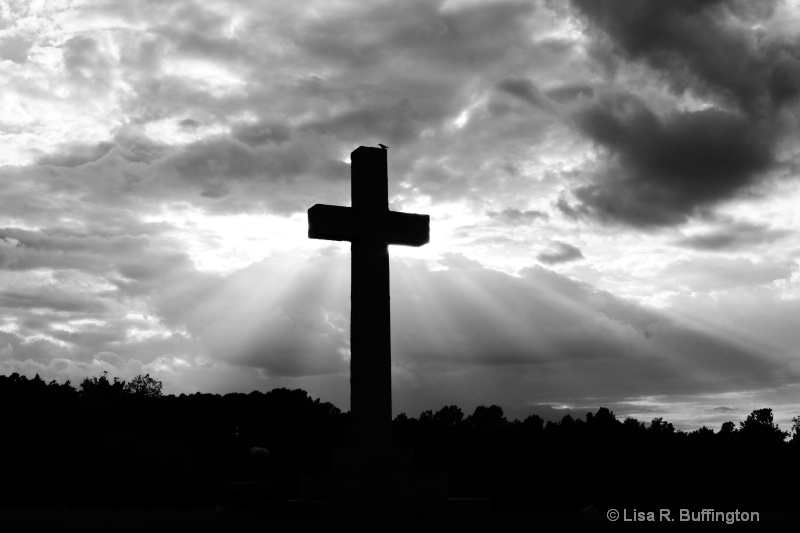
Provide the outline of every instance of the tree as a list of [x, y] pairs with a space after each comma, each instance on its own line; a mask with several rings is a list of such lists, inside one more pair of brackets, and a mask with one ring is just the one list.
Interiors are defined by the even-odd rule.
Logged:
[[431, 423], [433, 420], [433, 414], [432, 410], [426, 410], [421, 412], [419, 417], [419, 421], [425, 423]]
[[121, 397], [125, 392], [126, 383], [115, 376], [112, 383], [107, 379], [108, 371], [103, 371], [101, 376], [91, 378], [87, 377], [80, 383], [81, 391], [81, 396], [92, 398], [100, 398], [107, 399], [113, 397]]
[[791, 429], [792, 437], [791, 442], [800, 444], [800, 415], [792, 418], [793, 425]]
[[463, 420], [464, 416], [462, 410], [458, 407], [454, 405], [446, 406], [433, 415], [433, 419], [436, 423], [448, 427], [458, 426]]
[[466, 420], [466, 422], [476, 428], [484, 430], [496, 430], [506, 425], [507, 421], [504, 415], [503, 409], [495, 404], [488, 407], [484, 406], [478, 406], [473, 413]]
[[586, 415], [586, 423], [593, 427], [612, 428], [620, 424], [613, 412], [609, 409], [605, 407], [600, 407], [595, 415], [589, 411]]
[[715, 435], [713, 430], [703, 425], [702, 427], [694, 431], [689, 433], [690, 437], [697, 440], [701, 442], [711, 442]]
[[162, 396], [162, 383], [146, 374], [145, 376], [139, 375], [134, 378], [129, 382], [125, 384], [124, 388], [125, 392], [133, 395], [139, 397], [154, 398], [158, 398]]
[[544, 421], [539, 415], [531, 414], [523, 420], [522, 425], [529, 431], [534, 432], [538, 432], [542, 430], [544, 426]]
[[670, 423], [665, 421], [660, 417], [652, 419], [651, 424], [648, 429], [649, 430], [657, 434], [671, 434], [675, 432], [674, 426]]
[[646, 428], [645, 424], [632, 417], [626, 417], [622, 423], [624, 429], [629, 432], [637, 432], [644, 431]]
[[782, 431], [773, 421], [772, 409], [768, 408], [764, 408], [753, 411], [744, 422], [740, 422], [740, 428], [739, 432], [741, 436], [754, 441], [759, 441], [773, 443], [782, 443], [788, 435], [788, 432]]

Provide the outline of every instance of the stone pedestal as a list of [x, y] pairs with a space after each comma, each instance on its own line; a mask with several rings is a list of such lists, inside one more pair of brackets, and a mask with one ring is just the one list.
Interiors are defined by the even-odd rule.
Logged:
[[307, 502], [317, 516], [372, 517], [436, 515], [446, 512], [448, 499], [448, 475], [443, 472], [415, 472], [413, 449], [408, 447], [392, 446], [351, 446], [332, 450], [331, 473], [301, 475], [298, 488], [300, 500]]
[[299, 493], [301, 500], [346, 502], [347, 501], [370, 502], [382, 501], [386, 502], [393, 501], [431, 501], [445, 502], [448, 495], [448, 479], [446, 473], [436, 472], [363, 472], [335, 472], [313, 475], [305, 475], [300, 478]]
[[331, 453], [331, 472], [409, 472], [415, 470], [413, 448], [400, 446], [349, 446], [333, 449]]
[[436, 472], [415, 472], [413, 448], [397, 446], [351, 446], [334, 449], [331, 455], [331, 473], [302, 476], [299, 483], [300, 499], [305, 500], [348, 501], [408, 501], [412, 500], [445, 502], [448, 495], [448, 479], [446, 473]]

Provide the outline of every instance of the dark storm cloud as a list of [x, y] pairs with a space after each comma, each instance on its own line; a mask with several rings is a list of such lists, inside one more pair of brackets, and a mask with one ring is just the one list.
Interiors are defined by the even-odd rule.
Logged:
[[675, 242], [677, 245], [689, 248], [712, 251], [719, 250], [736, 250], [746, 246], [767, 244], [792, 234], [790, 230], [773, 229], [766, 225], [737, 222], [716, 230], [683, 238]]
[[753, 32], [750, 27], [771, 17], [777, 0], [765, 0], [756, 8], [749, 4], [756, 4], [745, 0], [711, 0], [689, 1], [656, 0], [645, 2], [633, 0], [573, 0], [573, 4], [595, 28], [602, 30], [628, 59], [645, 61], [652, 67], [665, 73], [674, 90], [679, 92], [688, 88], [727, 101], [751, 114], [765, 114], [795, 102], [800, 90], [800, 43], [796, 38], [774, 37]]
[[486, 211], [486, 215], [505, 224], [512, 225], [519, 225], [528, 224], [540, 219], [547, 219], [548, 217], [547, 213], [536, 210], [529, 210], [523, 211], [513, 208], [507, 208], [500, 211]]
[[607, 61], [642, 61], [660, 73], [675, 94], [691, 93], [714, 102], [717, 106], [695, 111], [676, 110], [658, 114], [641, 98], [627, 93], [608, 93], [596, 96], [595, 101], [577, 114], [578, 129], [607, 150], [607, 161], [596, 169], [593, 182], [574, 191], [580, 203], [579, 211], [637, 226], [657, 226], [681, 223], [691, 215], [738, 194], [776, 166], [775, 147], [785, 127], [779, 112], [796, 103], [800, 90], [800, 39], [756, 34], [750, 27], [772, 15], [772, 1], [759, 10], [741, 1], [712, 0], [695, 2], [658, 0], [647, 2], [573, 0], [573, 4], [586, 19], [590, 36]]
[[[300, 130], [331, 134], [348, 143], [366, 144], [383, 142], [396, 150], [419, 140], [423, 132], [438, 131], [449, 120], [453, 120], [469, 102], [472, 93], [464, 88], [473, 81], [480, 81], [480, 72], [503, 60], [513, 49], [524, 50], [530, 48], [530, 34], [526, 29], [536, 4], [528, 2], [495, 2], [489, 5], [479, 4], [447, 5], [441, 1], [410, 1], [367, 5], [355, 4], [311, 25], [291, 38], [314, 59], [340, 75], [333, 77], [308, 77], [296, 90], [311, 102], [321, 99], [335, 104], [299, 126]], [[424, 146], [416, 158], [393, 159], [397, 172], [410, 173], [411, 167], [424, 158]], [[457, 197], [464, 192], [457, 186], [453, 192], [447, 187], [426, 190], [427, 194]], [[341, 79], [365, 80], [343, 86]]]
[[532, 106], [537, 107], [549, 113], [555, 112], [552, 103], [532, 81], [522, 78], [508, 78], [497, 85], [499, 89], [520, 99]]
[[341, 155], [330, 146], [319, 142], [320, 137], [310, 131], [291, 137], [287, 128], [279, 126], [234, 127], [233, 137], [217, 136], [175, 149], [156, 163], [154, 172], [147, 172], [136, 186], [137, 193], [153, 202], [166, 197], [189, 202], [213, 214], [225, 214], [268, 211], [274, 214], [288, 214], [306, 209], [317, 202], [341, 202], [350, 189], [341, 187], [341, 182], [350, 176], [349, 165], [340, 159]]
[[[166, 164], [175, 168], [180, 176], [188, 180], [200, 180], [208, 178], [232, 179], [239, 179], [250, 178], [262, 173], [268, 178], [299, 172], [301, 168], [296, 161], [281, 162], [262, 153], [239, 141], [226, 137], [220, 137], [193, 143], [167, 159]], [[271, 168], [272, 172], [265, 172]]]
[[560, 103], [566, 103], [571, 102], [580, 98], [592, 98], [595, 92], [593, 87], [591, 85], [583, 84], [569, 84], [552, 88], [544, 92], [544, 95], [551, 100]]
[[173, 45], [178, 53], [192, 57], [209, 58], [226, 62], [239, 62], [251, 55], [253, 50], [245, 46], [241, 39], [231, 36], [228, 31], [231, 21], [230, 12], [223, 10], [219, 11], [191, 2], [183, 2], [170, 9], [165, 14], [168, 21], [180, 21], [180, 24], [170, 24], [161, 19], [159, 25], [153, 28], [152, 32]]
[[578, 114], [577, 123], [582, 131], [608, 151], [608, 159], [603, 168], [599, 169], [594, 183], [577, 188], [574, 193], [585, 209], [602, 218], [620, 220], [636, 226], [668, 225], [682, 222], [698, 209], [732, 197], [747, 186], [753, 184], [761, 173], [771, 168], [775, 162], [771, 149], [772, 134], [740, 114], [710, 108], [692, 112], [674, 112], [664, 117], [658, 116], [639, 98], [631, 94], [617, 94], [601, 96], [591, 107]]
[[579, 248], [563, 242], [555, 241], [552, 243], [556, 246], [557, 250], [552, 252], [543, 252], [537, 255], [537, 259], [543, 263], [548, 264], [555, 264], [568, 262], [583, 259], [583, 255]]

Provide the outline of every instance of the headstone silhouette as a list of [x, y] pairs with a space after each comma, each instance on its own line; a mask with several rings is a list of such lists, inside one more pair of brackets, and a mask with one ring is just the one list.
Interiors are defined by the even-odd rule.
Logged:
[[308, 210], [309, 238], [351, 242], [351, 359], [350, 363], [351, 403], [351, 443], [361, 461], [390, 461], [398, 453], [387, 451], [391, 444], [391, 369], [389, 267], [388, 245], [421, 246], [429, 242], [429, 216], [396, 212], [388, 210], [388, 189], [387, 150], [361, 146], [351, 153], [352, 208], [317, 204]]

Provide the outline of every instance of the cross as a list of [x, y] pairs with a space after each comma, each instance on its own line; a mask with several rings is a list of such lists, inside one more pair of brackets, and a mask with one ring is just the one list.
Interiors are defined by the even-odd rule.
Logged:
[[308, 210], [309, 238], [351, 242], [351, 358], [350, 362], [351, 406], [351, 444], [355, 446], [391, 446], [391, 370], [389, 264], [388, 245], [421, 246], [429, 242], [429, 216], [389, 211], [388, 206], [387, 150], [362, 146], [351, 152], [351, 166], [352, 208], [317, 204]]

